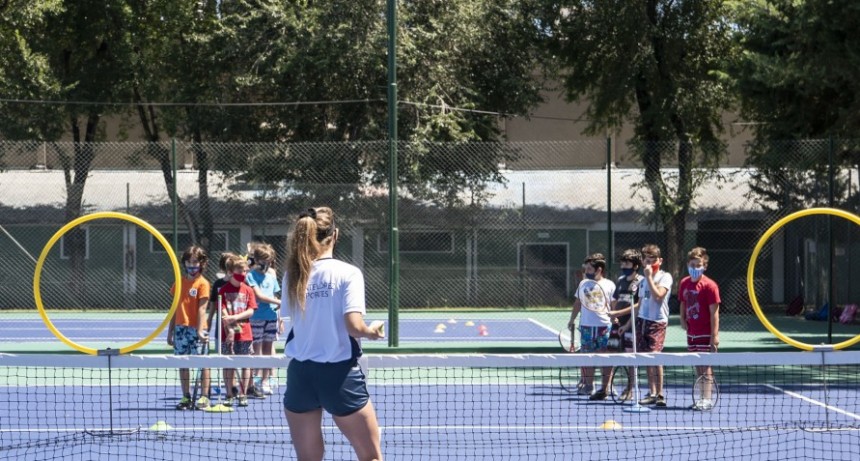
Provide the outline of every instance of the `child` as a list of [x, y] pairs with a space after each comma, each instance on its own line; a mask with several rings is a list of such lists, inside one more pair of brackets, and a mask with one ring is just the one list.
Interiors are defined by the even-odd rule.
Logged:
[[[642, 248], [643, 277], [639, 285], [639, 304], [636, 310], [637, 320], [637, 352], [661, 352], [664, 346], [666, 330], [669, 318], [668, 300], [673, 282], [672, 274], [661, 270], [662, 261], [660, 249], [657, 245], [649, 244]], [[647, 368], [648, 374], [649, 394], [638, 402], [642, 405], [654, 405], [658, 407], [666, 407], [666, 401], [663, 392], [663, 366], [651, 366]], [[620, 332], [629, 331], [630, 327], [630, 321]]]
[[[253, 337], [250, 325], [246, 320], [252, 316], [257, 305], [253, 290], [245, 282], [249, 266], [244, 258], [236, 256], [227, 260], [225, 265], [232, 278], [220, 289], [219, 294], [222, 299], [222, 334], [222, 355], [250, 355]], [[226, 398], [225, 405], [232, 406], [238, 402], [238, 406], [247, 406], [248, 402], [244, 390], [249, 388], [250, 370], [245, 368], [239, 378], [238, 396], [234, 395], [233, 386], [234, 369], [224, 369], [224, 374]]]
[[[200, 353], [198, 349], [199, 341], [208, 341], [206, 318], [206, 311], [210, 294], [210, 285], [202, 276], [208, 259], [204, 250], [198, 246], [191, 246], [182, 255], [181, 262], [185, 272], [179, 288], [181, 293], [178, 307], [170, 321], [167, 338], [167, 343], [174, 347], [174, 355], [195, 355]], [[180, 369], [180, 379], [183, 396], [176, 408], [180, 410], [188, 410], [194, 408], [203, 409], [209, 406], [209, 399], [205, 396], [200, 397], [197, 402], [192, 403], [190, 389], [190, 376], [189, 369]], [[209, 389], [209, 370], [203, 370], [202, 377], [202, 389]], [[171, 294], [176, 289], [175, 285], [170, 288]]]
[[232, 273], [227, 268], [227, 262], [232, 258], [238, 257], [239, 256], [231, 252], [223, 252], [219, 260], [219, 273], [215, 275], [218, 277], [212, 282], [211, 289], [211, 293], [209, 301], [209, 308], [207, 318], [207, 325], [213, 325], [213, 319], [217, 311], [218, 305], [218, 294], [221, 288], [228, 283], [232, 277]]
[[[622, 274], [617, 280], [610, 314], [613, 318], [613, 328], [617, 328], [619, 332], [619, 340], [625, 352], [632, 352], [632, 338], [628, 344], [629, 333], [621, 333], [621, 326], [626, 325], [630, 319], [630, 314], [639, 300], [639, 284], [642, 278], [638, 272], [641, 266], [641, 253], [635, 249], [627, 249], [622, 254], [619, 260]], [[621, 402], [631, 400], [633, 396], [633, 367], [628, 369], [628, 382], [626, 387], [619, 397]]]
[[[275, 295], [281, 291], [277, 276], [270, 271], [275, 261], [275, 252], [271, 245], [266, 243], [259, 243], [249, 246], [252, 250], [254, 265], [247, 278], [247, 283], [253, 290], [259, 306], [251, 318], [254, 351], [254, 355], [272, 355], [273, 344], [282, 326], [282, 321], [279, 316], [280, 298]], [[259, 388], [255, 383], [248, 391], [248, 395], [258, 398], [264, 398], [272, 393], [271, 387], [269, 383], [271, 369], [259, 369], [260, 383]]]
[[[689, 252], [687, 268], [689, 276], [682, 279], [679, 288], [680, 311], [681, 325], [687, 332], [688, 352], [716, 352], [719, 344], [719, 307], [720, 301], [719, 288], [716, 282], [704, 275], [709, 259], [706, 249], [702, 247], [696, 247]], [[714, 381], [711, 366], [696, 366], [697, 377], [706, 376], [702, 399], [695, 402], [691, 408], [695, 410], [710, 410], [714, 404], [711, 398], [711, 385]]]
[[[592, 311], [588, 309], [582, 310], [582, 318], [580, 322], [581, 345], [580, 351], [584, 353], [604, 353], [607, 349], [611, 324], [609, 315], [608, 302], [612, 298], [615, 288], [615, 284], [603, 275], [606, 269], [605, 257], [600, 253], [596, 253], [585, 258], [583, 266], [585, 278], [578, 287], [569, 325], [572, 326], [582, 307], [582, 301], [587, 295], [583, 285], [589, 280], [594, 280], [599, 284], [605, 294], [607, 304], [603, 310], [599, 312]], [[603, 367], [601, 371], [602, 387], [593, 393], [594, 367], [582, 367], [582, 388], [578, 390], [578, 395], [590, 395], [589, 400], [601, 400], [606, 399], [611, 371], [611, 367]]]

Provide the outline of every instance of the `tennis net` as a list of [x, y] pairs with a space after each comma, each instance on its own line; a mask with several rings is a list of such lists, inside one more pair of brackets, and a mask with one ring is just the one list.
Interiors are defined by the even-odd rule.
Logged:
[[[369, 389], [380, 420], [383, 452], [388, 460], [635, 459], [800, 459], [860, 460], [860, 352], [811, 352], [715, 354], [513, 355], [376, 355], [367, 357]], [[0, 459], [163, 459], [185, 455], [226, 459], [293, 459], [294, 455], [282, 407], [286, 359], [271, 357], [231, 357], [0, 355]], [[200, 368], [212, 369], [212, 388], [208, 391], [213, 407], [225, 398], [220, 369], [277, 367], [274, 394], [228, 411], [176, 411], [180, 395], [178, 368], [191, 368], [192, 381]], [[666, 406], [639, 412], [635, 401], [621, 401], [634, 365], [641, 394], [647, 393], [647, 366], [664, 365]], [[592, 400], [577, 387], [585, 366], [616, 366], [616, 376], [605, 400]], [[354, 459], [353, 452], [328, 415], [323, 420], [327, 459]], [[713, 366], [713, 379], [707, 378], [697, 379], [696, 366]], [[689, 408], [699, 402], [702, 412]]]

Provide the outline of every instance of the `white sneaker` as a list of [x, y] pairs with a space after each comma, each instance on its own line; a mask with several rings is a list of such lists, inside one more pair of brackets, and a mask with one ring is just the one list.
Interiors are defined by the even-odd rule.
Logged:
[[589, 396], [593, 393], [594, 387], [593, 389], [593, 385], [583, 385], [582, 387], [578, 389], [577, 394], [580, 395], [589, 395]]
[[273, 395], [273, 391], [272, 390], [268, 383], [267, 384], [263, 384], [261, 387], [262, 393], [266, 395]]
[[710, 410], [714, 408], [714, 402], [710, 399], [701, 399], [696, 402], [692, 407], [693, 410], [702, 411], [706, 411]]

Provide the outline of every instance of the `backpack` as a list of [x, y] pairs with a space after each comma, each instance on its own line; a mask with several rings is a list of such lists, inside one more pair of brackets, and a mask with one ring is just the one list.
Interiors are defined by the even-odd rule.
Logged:
[[794, 316], [798, 315], [803, 311], [804, 307], [804, 300], [802, 295], [798, 295], [789, 303], [786, 309], [786, 316]]

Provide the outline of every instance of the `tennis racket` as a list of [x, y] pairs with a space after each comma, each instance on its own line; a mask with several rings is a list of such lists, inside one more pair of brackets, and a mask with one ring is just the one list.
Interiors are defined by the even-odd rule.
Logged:
[[[197, 400], [199, 396], [198, 392], [202, 383], [203, 374], [206, 370], [203, 368], [198, 368], [196, 376], [194, 383], [192, 395], [192, 404], [196, 405]], [[207, 331], [204, 340], [200, 347], [200, 355], [203, 356], [208, 355], [209, 351], [209, 336]]]
[[610, 392], [610, 396], [614, 402], [620, 404], [628, 401], [633, 398], [634, 391], [631, 384], [631, 379], [632, 367], [621, 366], [617, 366], [612, 368], [612, 374], [609, 386]]
[[598, 282], [593, 280], [587, 279], [581, 283], [577, 292], [579, 300], [583, 308], [587, 309], [598, 314], [608, 313], [609, 309], [609, 298]]
[[575, 343], [575, 334], [576, 326], [566, 323], [560, 330], [558, 335], [559, 343], [561, 347], [564, 352], [573, 353], [578, 352]]
[[709, 411], [716, 407], [719, 399], [719, 386], [712, 372], [709, 374], [703, 374], [697, 378], [693, 386], [692, 399], [693, 397], [693, 409], [703, 411]]

